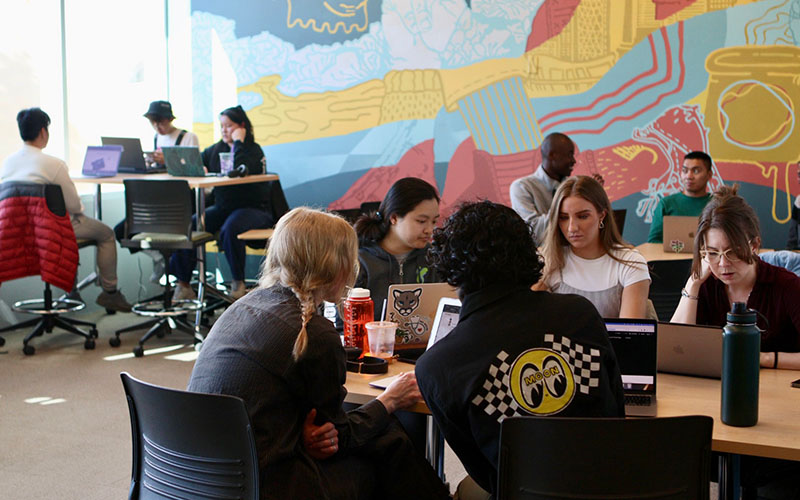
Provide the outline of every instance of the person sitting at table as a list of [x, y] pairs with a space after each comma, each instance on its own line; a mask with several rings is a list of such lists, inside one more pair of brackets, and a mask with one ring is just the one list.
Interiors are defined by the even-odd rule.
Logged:
[[662, 198], [655, 207], [648, 237], [648, 243], [663, 243], [663, 216], [699, 216], [705, 206], [711, 198], [711, 194], [707, 192], [707, 186], [712, 177], [712, 160], [709, 155], [701, 151], [692, 151], [684, 156], [683, 162], [679, 172], [682, 188], [680, 192]]
[[[155, 132], [152, 157], [148, 161], [164, 166], [162, 147], [177, 146], [199, 146], [198, 136], [192, 132], [175, 127], [173, 123], [175, 119], [170, 101], [151, 101], [147, 111], [143, 116], [148, 119]], [[158, 283], [164, 272], [164, 259], [160, 252], [153, 250], [143, 250], [153, 261], [153, 271], [150, 278], [151, 282]], [[121, 220], [114, 228], [114, 232], [118, 242], [125, 238], [125, 220]], [[130, 253], [136, 253], [140, 249], [129, 248]]]
[[543, 251], [545, 265], [544, 276], [536, 289], [547, 290], [557, 293], [572, 293], [584, 296], [592, 302], [603, 318], [647, 318], [650, 277], [645, 259], [623, 239], [618, 231], [609, 199], [601, 184], [590, 176], [577, 176], [568, 179], [557, 189], [549, 216], [549, 221]]
[[[230, 295], [235, 299], [242, 297], [247, 291], [244, 284], [246, 255], [245, 241], [238, 239], [238, 235], [248, 230], [271, 227], [275, 222], [271, 207], [271, 187], [269, 181], [216, 187], [213, 192], [214, 204], [205, 209], [205, 231], [212, 233], [219, 231], [219, 239], [231, 272], [232, 278]], [[202, 151], [202, 160], [209, 172], [220, 173], [220, 153], [233, 152], [233, 165], [237, 168], [244, 166], [244, 175], [264, 173], [265, 158], [262, 148], [254, 139], [252, 124], [241, 106], [224, 109], [220, 114], [221, 140]], [[170, 266], [178, 280], [173, 299], [196, 299], [196, 294], [189, 284], [196, 262], [196, 252], [189, 250], [182, 250], [172, 255]]]
[[408, 177], [397, 180], [389, 189], [377, 212], [362, 216], [353, 224], [360, 241], [359, 258], [360, 271], [355, 286], [369, 289], [374, 303], [374, 318], [379, 321], [390, 284], [434, 282], [434, 277], [429, 268], [426, 254], [432, 232], [439, 218], [439, 197], [435, 188], [427, 182], [418, 178]]
[[[420, 390], [447, 442], [459, 458], [472, 479], [486, 492], [496, 494], [500, 425], [502, 420], [511, 416], [624, 417], [623, 387], [618, 363], [609, 341], [603, 320], [589, 301], [577, 295], [563, 295], [531, 290], [531, 286], [539, 280], [543, 265], [535, 247], [531, 243], [531, 229], [515, 211], [508, 207], [488, 201], [464, 204], [434, 233], [429, 255], [433, 269], [448, 283], [457, 288], [462, 304], [458, 322], [452, 331], [423, 354], [417, 362], [415, 370]], [[576, 363], [591, 368], [578, 378], [572, 374], [581, 372]], [[547, 376], [547, 383], [526, 384], [523, 380], [542, 380]], [[590, 353], [577, 360], [571, 352]], [[469, 482], [459, 486], [459, 495]]]
[[[16, 116], [20, 135], [24, 143], [21, 149], [7, 158], [3, 164], [0, 173], [0, 181], [18, 181], [51, 184], [56, 184], [60, 186], [76, 238], [96, 241], [96, 262], [102, 291], [95, 300], [97, 304], [110, 311], [131, 312], [131, 306], [117, 286], [117, 251], [113, 230], [98, 220], [84, 215], [84, 207], [69, 174], [69, 170], [65, 162], [42, 152], [49, 142], [49, 126], [51, 122], [49, 115], [39, 108], [22, 109]], [[70, 292], [70, 297], [81, 300], [76, 288]]]
[[695, 237], [692, 271], [681, 293], [681, 298], [671, 322], [724, 326], [733, 302], [745, 302], [748, 308], [758, 311], [757, 325], [761, 330], [761, 367], [800, 370], [800, 301], [800, 277], [785, 269], [768, 264], [757, 257], [761, 242], [759, 222], [754, 210], [737, 194], [738, 186], [724, 186], [717, 190], [701, 215]]
[[227, 309], [214, 324], [195, 363], [187, 389], [191, 391], [234, 395], [244, 400], [253, 426], [260, 465], [262, 499], [317, 498], [356, 499], [364, 498], [415, 499], [448, 499], [449, 493], [422, 455], [417, 452], [392, 414], [421, 400], [413, 372], [401, 375], [375, 399], [347, 413], [341, 408], [345, 397], [346, 364], [344, 348], [333, 324], [316, 311], [323, 301], [340, 302], [346, 288], [353, 283], [357, 266], [357, 239], [352, 227], [341, 217], [300, 206], [289, 212], [279, 221], [272, 236], [257, 288]]

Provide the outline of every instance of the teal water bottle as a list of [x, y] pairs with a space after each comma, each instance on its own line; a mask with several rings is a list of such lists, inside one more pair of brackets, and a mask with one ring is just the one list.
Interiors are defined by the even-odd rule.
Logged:
[[741, 427], [754, 426], [758, 420], [759, 374], [760, 366], [760, 332], [756, 325], [756, 311], [747, 308], [744, 302], [736, 302], [727, 316], [727, 323], [723, 331], [723, 349], [721, 407], [721, 419], [724, 424]]

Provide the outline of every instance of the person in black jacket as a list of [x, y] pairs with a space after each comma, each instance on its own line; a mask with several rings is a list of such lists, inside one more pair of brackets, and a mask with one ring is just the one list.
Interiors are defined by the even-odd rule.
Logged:
[[473, 480], [485, 491], [496, 494], [500, 422], [510, 416], [624, 417], [624, 399], [620, 370], [603, 321], [591, 302], [581, 296], [530, 290], [540, 278], [543, 265], [531, 240], [531, 229], [518, 214], [508, 207], [487, 201], [464, 205], [447, 220], [443, 228], [435, 230], [429, 254], [432, 266], [447, 283], [458, 288], [462, 306], [457, 325], [449, 334], [420, 357], [415, 370], [419, 387], [437, 425]]
[[[213, 190], [214, 204], [205, 209], [205, 231], [212, 233], [219, 231], [219, 240], [232, 274], [231, 295], [237, 299], [245, 294], [244, 275], [246, 254], [244, 241], [236, 237], [249, 229], [270, 228], [276, 221], [272, 211], [271, 182], [261, 182], [217, 187]], [[252, 125], [241, 105], [223, 110], [220, 116], [222, 139], [202, 152], [203, 163], [209, 172], [221, 173], [220, 154], [233, 152], [233, 168], [243, 170], [244, 175], [265, 173], [265, 157], [262, 149], [254, 140]], [[178, 280], [173, 299], [195, 299], [196, 295], [189, 284], [196, 262], [195, 251], [186, 250], [175, 253], [171, 259], [170, 266]]]

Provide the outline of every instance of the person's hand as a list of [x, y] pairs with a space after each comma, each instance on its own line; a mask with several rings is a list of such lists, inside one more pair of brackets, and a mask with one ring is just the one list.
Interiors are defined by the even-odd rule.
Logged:
[[422, 398], [421, 394], [418, 388], [414, 372], [406, 372], [396, 377], [394, 380], [377, 399], [385, 406], [389, 414], [393, 413], [397, 410], [407, 408], [419, 402]]
[[319, 427], [313, 423], [316, 416], [316, 409], [312, 409], [307, 415], [303, 424], [303, 444], [306, 451], [312, 458], [319, 460], [324, 460], [334, 455], [338, 450], [338, 432], [331, 422], [327, 422]]
[[687, 281], [685, 289], [690, 295], [695, 296], [699, 293], [700, 287], [708, 278], [711, 274], [711, 270], [710, 265], [705, 258], [701, 258], [701, 266], [700, 275], [696, 277], [692, 274]]
[[599, 173], [595, 173], [591, 175], [593, 176], [592, 177], [603, 186], [604, 184], [604, 178]]
[[152, 157], [154, 162], [158, 164], [164, 164], [164, 158], [162, 150], [160, 148], [153, 152]]
[[231, 139], [234, 141], [244, 141], [244, 140], [246, 136], [246, 129], [244, 128], [236, 128], [231, 134]]

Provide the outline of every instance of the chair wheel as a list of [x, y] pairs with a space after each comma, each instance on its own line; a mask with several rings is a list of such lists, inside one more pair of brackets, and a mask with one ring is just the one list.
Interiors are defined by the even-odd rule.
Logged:
[[33, 346], [25, 344], [23, 348], [23, 353], [26, 355], [32, 355], [35, 353], [35, 349]]
[[92, 328], [90, 331], [90, 336], [94, 338], [98, 338], [98, 332], [96, 328]]
[[144, 353], [144, 350], [142, 346], [141, 345], [137, 345], [139, 346], [134, 347], [133, 352], [136, 358], [137, 357], [143, 357]]
[[106, 312], [108, 315], [112, 315], [116, 314], [117, 311], [116, 310], [105, 308]]
[[109, 345], [112, 347], [118, 347], [121, 345], [121, 341], [119, 337], [111, 337], [109, 340]]
[[5, 343], [5, 339], [1, 337], [0, 338], [0, 346], [3, 346]]
[[95, 340], [92, 338], [88, 339], [84, 342], [84, 348], [87, 350], [91, 350], [95, 349]]

